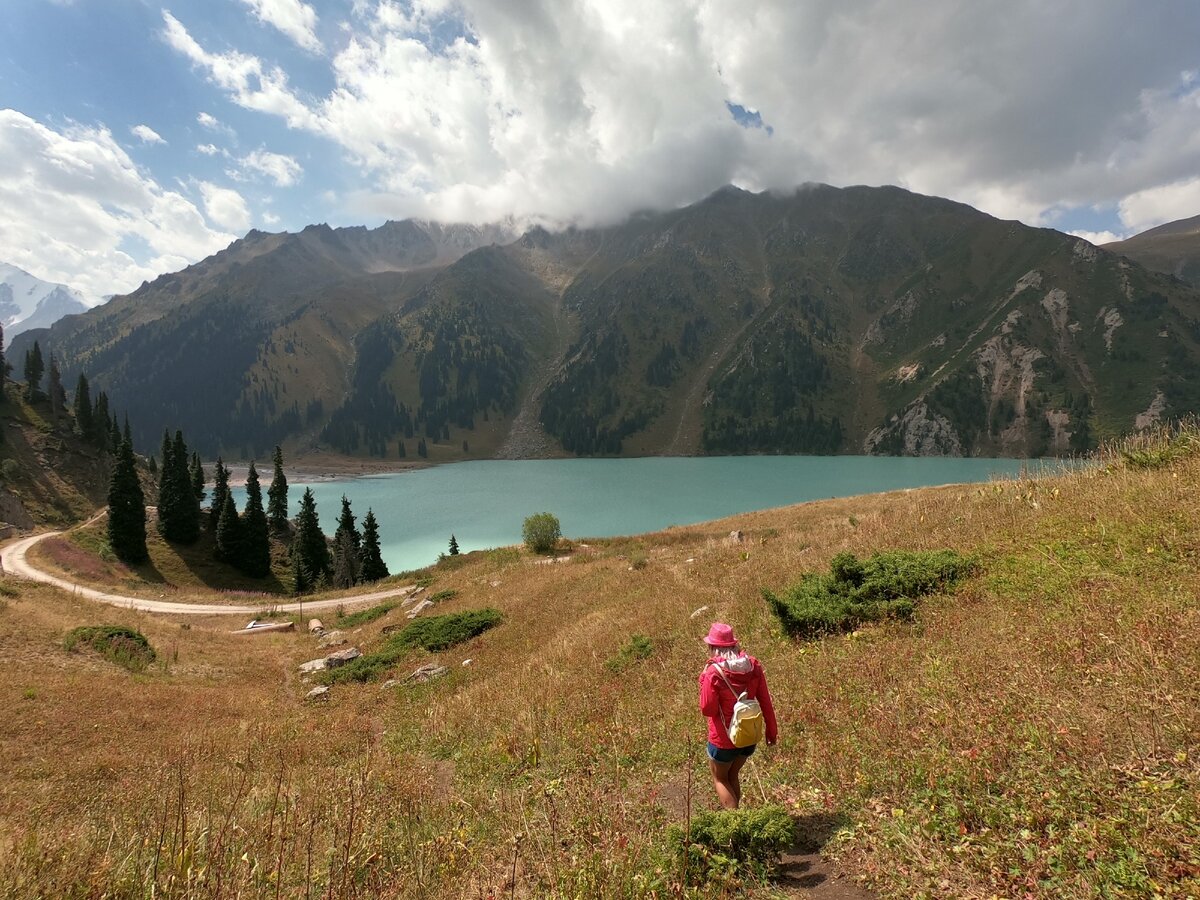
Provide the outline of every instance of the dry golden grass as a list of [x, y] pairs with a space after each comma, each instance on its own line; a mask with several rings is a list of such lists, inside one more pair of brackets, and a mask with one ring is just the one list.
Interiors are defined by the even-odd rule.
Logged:
[[[0, 611], [0, 747], [7, 777], [0, 783], [0, 896], [163, 897], [567, 897], [720, 896], [721, 887], [679, 886], [665, 826], [682, 818], [688, 772], [695, 773], [695, 807], [710, 806], [694, 683], [704, 658], [699, 639], [714, 618], [731, 622], [767, 670], [781, 722], [781, 744], [756, 755], [746, 781], [747, 797], [786, 803], [801, 817], [835, 817], [845, 825], [825, 850], [884, 897], [1191, 897], [1200, 892], [1200, 586], [1199, 455], [1191, 452], [1160, 469], [1134, 470], [1117, 463], [1052, 479], [930, 489], [823, 502], [578, 547], [570, 563], [543, 565], [512, 551], [468, 554], [435, 571], [436, 589], [458, 590], [437, 612], [496, 607], [505, 624], [436, 657], [452, 673], [422, 686], [337, 685], [328, 704], [305, 705], [294, 667], [317, 653], [308, 635], [229, 636], [216, 620], [191, 625], [83, 605], [47, 588], [19, 585]], [[952, 594], [925, 600], [914, 623], [877, 625], [849, 636], [799, 644], [782, 637], [759, 594], [826, 566], [840, 550], [945, 547], [976, 554], [981, 572]], [[134, 625], [150, 638], [160, 660], [140, 676], [57, 645], [69, 627], [104, 622]], [[606, 665], [636, 633], [650, 636], [655, 652], [616, 671]], [[367, 650], [404, 614], [397, 609], [352, 635]], [[435, 657], [416, 650], [397, 670], [401, 674]], [[727, 541], [733, 528], [745, 531], [745, 543]]]

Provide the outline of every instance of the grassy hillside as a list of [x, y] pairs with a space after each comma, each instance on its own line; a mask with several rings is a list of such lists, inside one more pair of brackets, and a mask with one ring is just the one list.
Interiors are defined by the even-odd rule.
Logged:
[[1124, 255], [1152, 270], [1170, 274], [1194, 285], [1200, 284], [1200, 216], [1165, 224], [1134, 236], [1125, 240], [1104, 245], [1111, 252]]
[[[714, 803], [704, 764], [695, 680], [705, 656], [699, 640], [713, 618], [728, 621], [765, 665], [780, 718], [781, 743], [758, 753], [745, 774], [747, 804], [781, 803], [845, 874], [885, 897], [1194, 897], [1200, 890], [1200, 579], [1198, 575], [1200, 434], [1193, 430], [1131, 456], [1058, 478], [939, 488], [815, 503], [636, 537], [577, 544], [569, 562], [550, 564], [511, 549], [470, 554], [432, 571], [438, 614], [495, 608], [503, 623], [441, 653], [407, 650], [392, 669], [401, 677], [427, 661], [449, 666], [448, 676], [426, 684], [339, 683], [323, 704], [305, 704], [295, 666], [319, 654], [306, 634], [232, 637], [225, 621], [178, 622], [85, 605], [46, 588], [4, 582], [0, 618], [0, 749], [7, 767], [0, 789], [0, 896], [146, 896], [214, 896], [546, 897], [780, 896], [786, 885], [682, 885], [666, 829]], [[954, 590], [923, 599], [913, 621], [866, 626], [847, 635], [800, 642], [785, 638], [760, 594], [827, 568], [836, 553], [954, 549], [972, 557], [977, 570]], [[136, 676], [87, 651], [66, 652], [59, 643], [74, 626], [131, 625], [147, 636], [158, 659]], [[351, 629], [351, 640], [368, 652], [382, 647], [405, 618], [398, 607]]]

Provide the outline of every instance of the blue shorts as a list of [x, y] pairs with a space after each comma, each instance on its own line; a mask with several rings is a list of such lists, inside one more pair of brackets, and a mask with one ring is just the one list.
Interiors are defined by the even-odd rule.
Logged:
[[752, 745], [747, 747], [731, 749], [720, 748], [708, 741], [707, 746], [708, 756], [715, 762], [723, 764], [731, 763], [738, 757], [750, 757], [755, 751], [757, 745]]

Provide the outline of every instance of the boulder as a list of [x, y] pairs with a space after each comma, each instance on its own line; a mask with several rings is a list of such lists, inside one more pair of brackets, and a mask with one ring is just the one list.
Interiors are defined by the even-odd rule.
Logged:
[[401, 683], [396, 679], [388, 679], [380, 686], [380, 690], [384, 690], [389, 689], [395, 687]]
[[461, 664], [463, 667], [467, 667], [473, 664], [473, 658], [468, 658], [463, 660]]
[[299, 670], [302, 675], [306, 674], [310, 674], [327, 669], [327, 660], [323, 658], [308, 661], [300, 665]]
[[323, 633], [318, 641], [317, 647], [322, 649], [328, 647], [340, 646], [346, 644], [348, 640], [343, 632], [335, 630]]
[[432, 601], [428, 600], [422, 600], [413, 607], [407, 614], [407, 618], [413, 619], [426, 609], [434, 605]]
[[690, 618], [695, 619], [710, 608], [706, 605], [697, 609], [691, 613]]
[[424, 683], [442, 677], [449, 671], [448, 667], [434, 663], [430, 663], [422, 666], [415, 670], [409, 675], [407, 680], [419, 683]]
[[305, 697], [305, 701], [314, 701], [327, 700], [330, 689], [328, 686], [321, 685], [314, 688], [307, 693]]
[[733, 544], [741, 544], [744, 540], [744, 533], [740, 530], [735, 530], [730, 532], [729, 537], [729, 542]]
[[322, 622], [318, 619], [309, 619], [308, 626], [308, 630], [310, 634], [321, 634], [324, 630]]
[[362, 655], [358, 648], [351, 647], [344, 650], [333, 653], [326, 657], [324, 661], [327, 669], [336, 669], [356, 659]]

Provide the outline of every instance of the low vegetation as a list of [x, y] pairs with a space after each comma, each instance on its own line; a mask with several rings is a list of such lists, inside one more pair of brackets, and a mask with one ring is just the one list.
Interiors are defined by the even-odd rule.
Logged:
[[547, 511], [529, 516], [523, 522], [523, 540], [526, 547], [533, 553], [544, 554], [551, 552], [555, 547], [561, 537], [561, 529], [559, 519]]
[[850, 552], [841, 552], [832, 559], [828, 576], [816, 573], [807, 575], [779, 596], [764, 588], [763, 596], [787, 633], [807, 637], [853, 629], [864, 623], [890, 618], [911, 619], [919, 598], [952, 584], [971, 572], [972, 564], [970, 560], [953, 551], [893, 551], [877, 553], [862, 561]]
[[431, 652], [440, 652], [471, 639], [503, 621], [500, 613], [491, 608], [417, 619], [400, 631], [390, 634], [379, 648], [363, 655], [344, 666], [322, 673], [320, 680], [324, 684], [372, 681], [378, 679], [416, 647]]
[[672, 825], [668, 832], [669, 840], [676, 844], [689, 878], [701, 883], [708, 882], [727, 883], [742, 876], [759, 881], [766, 880], [784, 852], [794, 844], [796, 837], [796, 823], [786, 808], [776, 804], [767, 804], [760, 807], [703, 812], [682, 825]]
[[605, 664], [610, 671], [619, 674], [623, 672], [636, 662], [650, 658], [654, 651], [653, 643], [648, 636], [641, 634], [633, 634], [629, 642], [620, 649], [617, 654], [607, 660]]
[[[570, 565], [529, 566], [513, 550], [472, 554], [455, 570], [434, 569], [438, 588], [460, 592], [437, 612], [495, 609], [505, 625], [435, 655], [453, 674], [411, 690], [380, 691], [376, 684], [338, 683], [326, 703], [307, 703], [295, 667], [315, 654], [309, 634], [233, 636], [228, 619], [173, 619], [111, 609], [105, 620], [142, 632], [172, 666], [143, 679], [80, 654], [44, 653], [81, 621], [82, 601], [47, 586], [27, 584], [0, 609], [0, 759], [0, 897], [428, 897], [777, 898], [787, 889], [691, 831], [708, 852], [688, 868], [670, 828], [696, 822], [716, 805], [707, 774], [695, 681], [705, 655], [699, 640], [713, 620], [728, 621], [767, 671], [780, 722], [780, 742], [754, 754], [743, 802], [747, 812], [780, 806], [839, 872], [881, 898], [1021, 897], [1036, 900], [1200, 897], [1200, 513], [1200, 453], [1193, 446], [1156, 469], [1125, 461], [1117, 447], [1096, 465], [1044, 479], [1026, 478], [826, 501], [605, 542]], [[832, 561], [847, 552], [866, 570], [875, 553], [955, 553], [976, 562], [952, 587], [922, 596], [914, 624], [886, 619], [803, 641], [786, 633], [761, 595], [808, 572], [833, 579]], [[605, 666], [637, 634], [650, 639], [654, 654], [615, 675]], [[395, 674], [435, 659], [416, 646], [396, 650]], [[361, 647], [370, 657], [393, 637], [364, 632]], [[631, 571], [627, 551], [643, 546], [650, 564]], [[734, 528], [754, 539], [734, 544], [726, 539]]]
[[135, 629], [118, 625], [79, 626], [68, 632], [63, 642], [64, 650], [73, 651], [81, 647], [86, 647], [98, 653], [106, 659], [132, 672], [141, 672], [155, 660], [156, 655], [147, 638]]
[[370, 607], [348, 614], [338, 616], [336, 620], [336, 627], [340, 629], [357, 627], [377, 620], [401, 605], [402, 599], [391, 599]]

